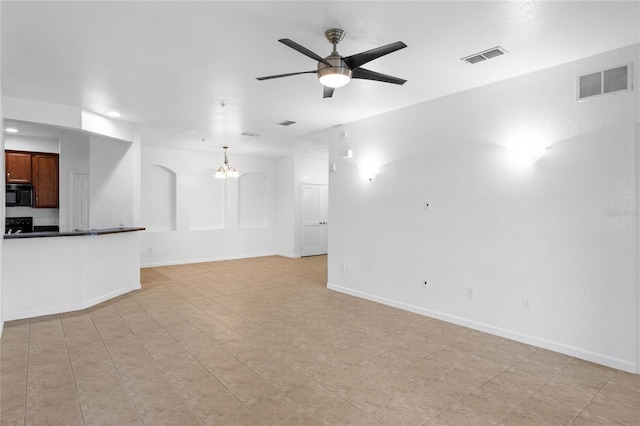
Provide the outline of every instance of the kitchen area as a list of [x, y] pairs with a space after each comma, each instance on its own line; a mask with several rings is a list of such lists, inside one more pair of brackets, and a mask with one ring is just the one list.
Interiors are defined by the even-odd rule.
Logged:
[[83, 110], [58, 110], [57, 106], [5, 98], [3, 130], [5, 170], [5, 204], [4, 209], [5, 231], [2, 241], [2, 316], [4, 321], [79, 310], [140, 288], [140, 270], [139, 233], [146, 228], [135, 225], [139, 210], [139, 139], [129, 123], [119, 123]]
[[[37, 232], [59, 232], [59, 153], [8, 150], [5, 146], [5, 234], [13, 234]], [[22, 144], [18, 141], [15, 148], [28, 148], [28, 144]]]
[[[117, 167], [118, 159], [116, 155], [113, 164], [104, 164], [106, 157], [94, 158], [92, 166], [91, 147], [110, 151], [119, 150], [123, 156], [130, 144], [121, 141], [101, 138], [88, 132], [30, 122], [6, 119], [4, 125], [5, 187], [5, 238], [29, 237], [21, 234], [34, 234], [57, 233], [61, 235], [82, 234], [92, 229], [111, 228], [127, 228], [133, 221], [130, 202], [111, 206], [110, 212], [105, 212], [103, 204], [99, 211], [91, 212], [92, 207], [100, 201], [96, 196], [92, 197], [91, 175], [101, 175], [105, 168], [112, 166]], [[108, 181], [113, 182], [113, 197], [121, 194], [126, 196], [130, 195], [125, 182], [118, 182], [115, 176], [108, 176]], [[94, 182], [94, 186], [105, 188], [105, 183]], [[122, 183], [122, 188], [115, 187]]]
[[[89, 230], [89, 187], [90, 165], [89, 136], [80, 131], [37, 123], [14, 120], [5, 120], [4, 128], [5, 186], [5, 235], [82, 230]], [[75, 182], [79, 189], [84, 189], [75, 206], [68, 203], [74, 190], [68, 180], [81, 178], [82, 182]]]

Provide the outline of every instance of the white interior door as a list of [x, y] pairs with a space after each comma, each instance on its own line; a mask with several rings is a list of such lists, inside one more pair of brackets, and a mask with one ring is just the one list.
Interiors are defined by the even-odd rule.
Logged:
[[300, 202], [301, 208], [301, 256], [307, 256], [318, 255], [327, 253], [328, 239], [328, 185], [305, 184], [301, 184]]
[[89, 213], [90, 191], [90, 178], [88, 173], [73, 173], [72, 182], [73, 189], [72, 194], [72, 230], [90, 230]]

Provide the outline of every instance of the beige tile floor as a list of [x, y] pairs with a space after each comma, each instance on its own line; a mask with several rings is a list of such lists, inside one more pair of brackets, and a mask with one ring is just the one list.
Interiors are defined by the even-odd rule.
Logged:
[[143, 289], [82, 311], [6, 323], [1, 341], [0, 388], [2, 425], [256, 425], [382, 425], [640, 425], [640, 377], [331, 291], [326, 289], [326, 256], [297, 259], [271, 257], [142, 269]]

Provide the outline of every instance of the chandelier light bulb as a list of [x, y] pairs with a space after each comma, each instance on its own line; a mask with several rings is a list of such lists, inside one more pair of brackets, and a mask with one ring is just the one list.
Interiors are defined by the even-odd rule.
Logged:
[[218, 168], [215, 174], [215, 178], [220, 178], [225, 179], [230, 178], [239, 177], [239, 173], [235, 167], [230, 167], [227, 156], [227, 151], [228, 147], [224, 145], [224, 165]]

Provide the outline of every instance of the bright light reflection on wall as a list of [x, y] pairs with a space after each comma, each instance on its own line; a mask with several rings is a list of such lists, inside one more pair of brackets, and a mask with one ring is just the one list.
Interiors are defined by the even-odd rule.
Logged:
[[515, 162], [522, 164], [530, 164], [538, 160], [543, 156], [550, 145], [550, 143], [543, 139], [530, 136], [525, 136], [523, 137], [518, 137], [514, 138], [507, 143], [506, 147], [510, 152]]
[[372, 181], [379, 172], [380, 168], [379, 166], [371, 162], [364, 162], [358, 166], [359, 169], [362, 175], [370, 181]]

